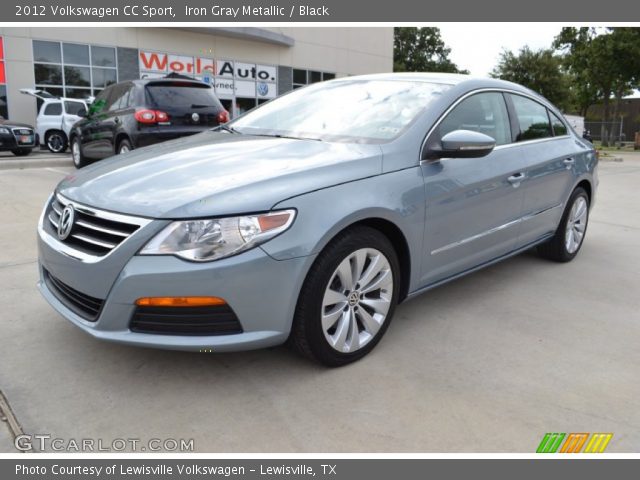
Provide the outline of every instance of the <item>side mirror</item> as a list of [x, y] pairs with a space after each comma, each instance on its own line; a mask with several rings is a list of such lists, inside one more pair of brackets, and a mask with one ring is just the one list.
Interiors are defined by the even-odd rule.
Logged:
[[455, 158], [477, 158], [486, 156], [495, 148], [495, 139], [487, 135], [478, 132], [467, 130], [455, 130], [444, 135], [440, 141], [440, 145], [436, 145], [425, 152], [424, 159]]

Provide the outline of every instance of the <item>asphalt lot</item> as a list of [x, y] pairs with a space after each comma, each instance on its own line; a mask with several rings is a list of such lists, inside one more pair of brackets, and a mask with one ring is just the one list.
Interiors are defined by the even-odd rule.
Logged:
[[[533, 452], [546, 432], [614, 432], [608, 452], [640, 452], [640, 294], [640, 202], [637, 195], [640, 178], [640, 154], [630, 154], [621, 162], [600, 162], [600, 189], [584, 247], [576, 260], [569, 264], [553, 264], [526, 253], [434, 290], [399, 307], [394, 323], [374, 352], [363, 361], [341, 369], [327, 370], [301, 359], [284, 348], [233, 354], [202, 354], [141, 349], [97, 342], [65, 321], [48, 306], [36, 290], [36, 224], [42, 205], [52, 188], [72, 167], [0, 170], [0, 341], [0, 384], [25, 432], [69, 439], [95, 438], [109, 444], [115, 438], [192, 438], [197, 452]], [[0, 452], [11, 446], [0, 422]]]

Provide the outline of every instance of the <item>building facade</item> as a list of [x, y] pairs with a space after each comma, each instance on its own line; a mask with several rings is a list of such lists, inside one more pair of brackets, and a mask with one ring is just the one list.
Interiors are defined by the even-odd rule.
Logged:
[[20, 93], [20, 88], [37, 88], [59, 96], [86, 98], [97, 95], [106, 85], [130, 79], [162, 76], [174, 72], [197, 78], [213, 85], [218, 96], [233, 116], [290, 90], [307, 84], [342, 76], [392, 71], [393, 65], [393, 28], [370, 28], [278, 28], [114, 27], [94, 28], [72, 27], [0, 27], [0, 115], [13, 120], [34, 124], [36, 115], [35, 98]]

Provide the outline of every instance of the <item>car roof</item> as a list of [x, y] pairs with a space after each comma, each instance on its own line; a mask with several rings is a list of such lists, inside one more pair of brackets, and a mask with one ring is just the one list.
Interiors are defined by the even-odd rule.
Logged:
[[511, 82], [498, 79], [462, 74], [431, 72], [400, 72], [396, 73], [386, 73], [341, 77], [330, 81], [335, 82], [355, 80], [415, 81], [444, 84], [454, 86], [460, 90], [469, 91], [487, 88], [488, 89], [496, 88], [494, 89], [508, 90], [519, 92], [535, 97], [549, 104], [551, 103], [538, 93], [524, 86]]

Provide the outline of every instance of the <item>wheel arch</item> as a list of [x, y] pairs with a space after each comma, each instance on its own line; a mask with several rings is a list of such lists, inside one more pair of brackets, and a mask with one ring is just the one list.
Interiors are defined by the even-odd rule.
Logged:
[[114, 152], [118, 153], [117, 152], [118, 149], [120, 144], [123, 140], [127, 140], [130, 144], [132, 148], [133, 146], [132, 141], [130, 137], [126, 132], [122, 131], [121, 131], [116, 134], [114, 141]]

